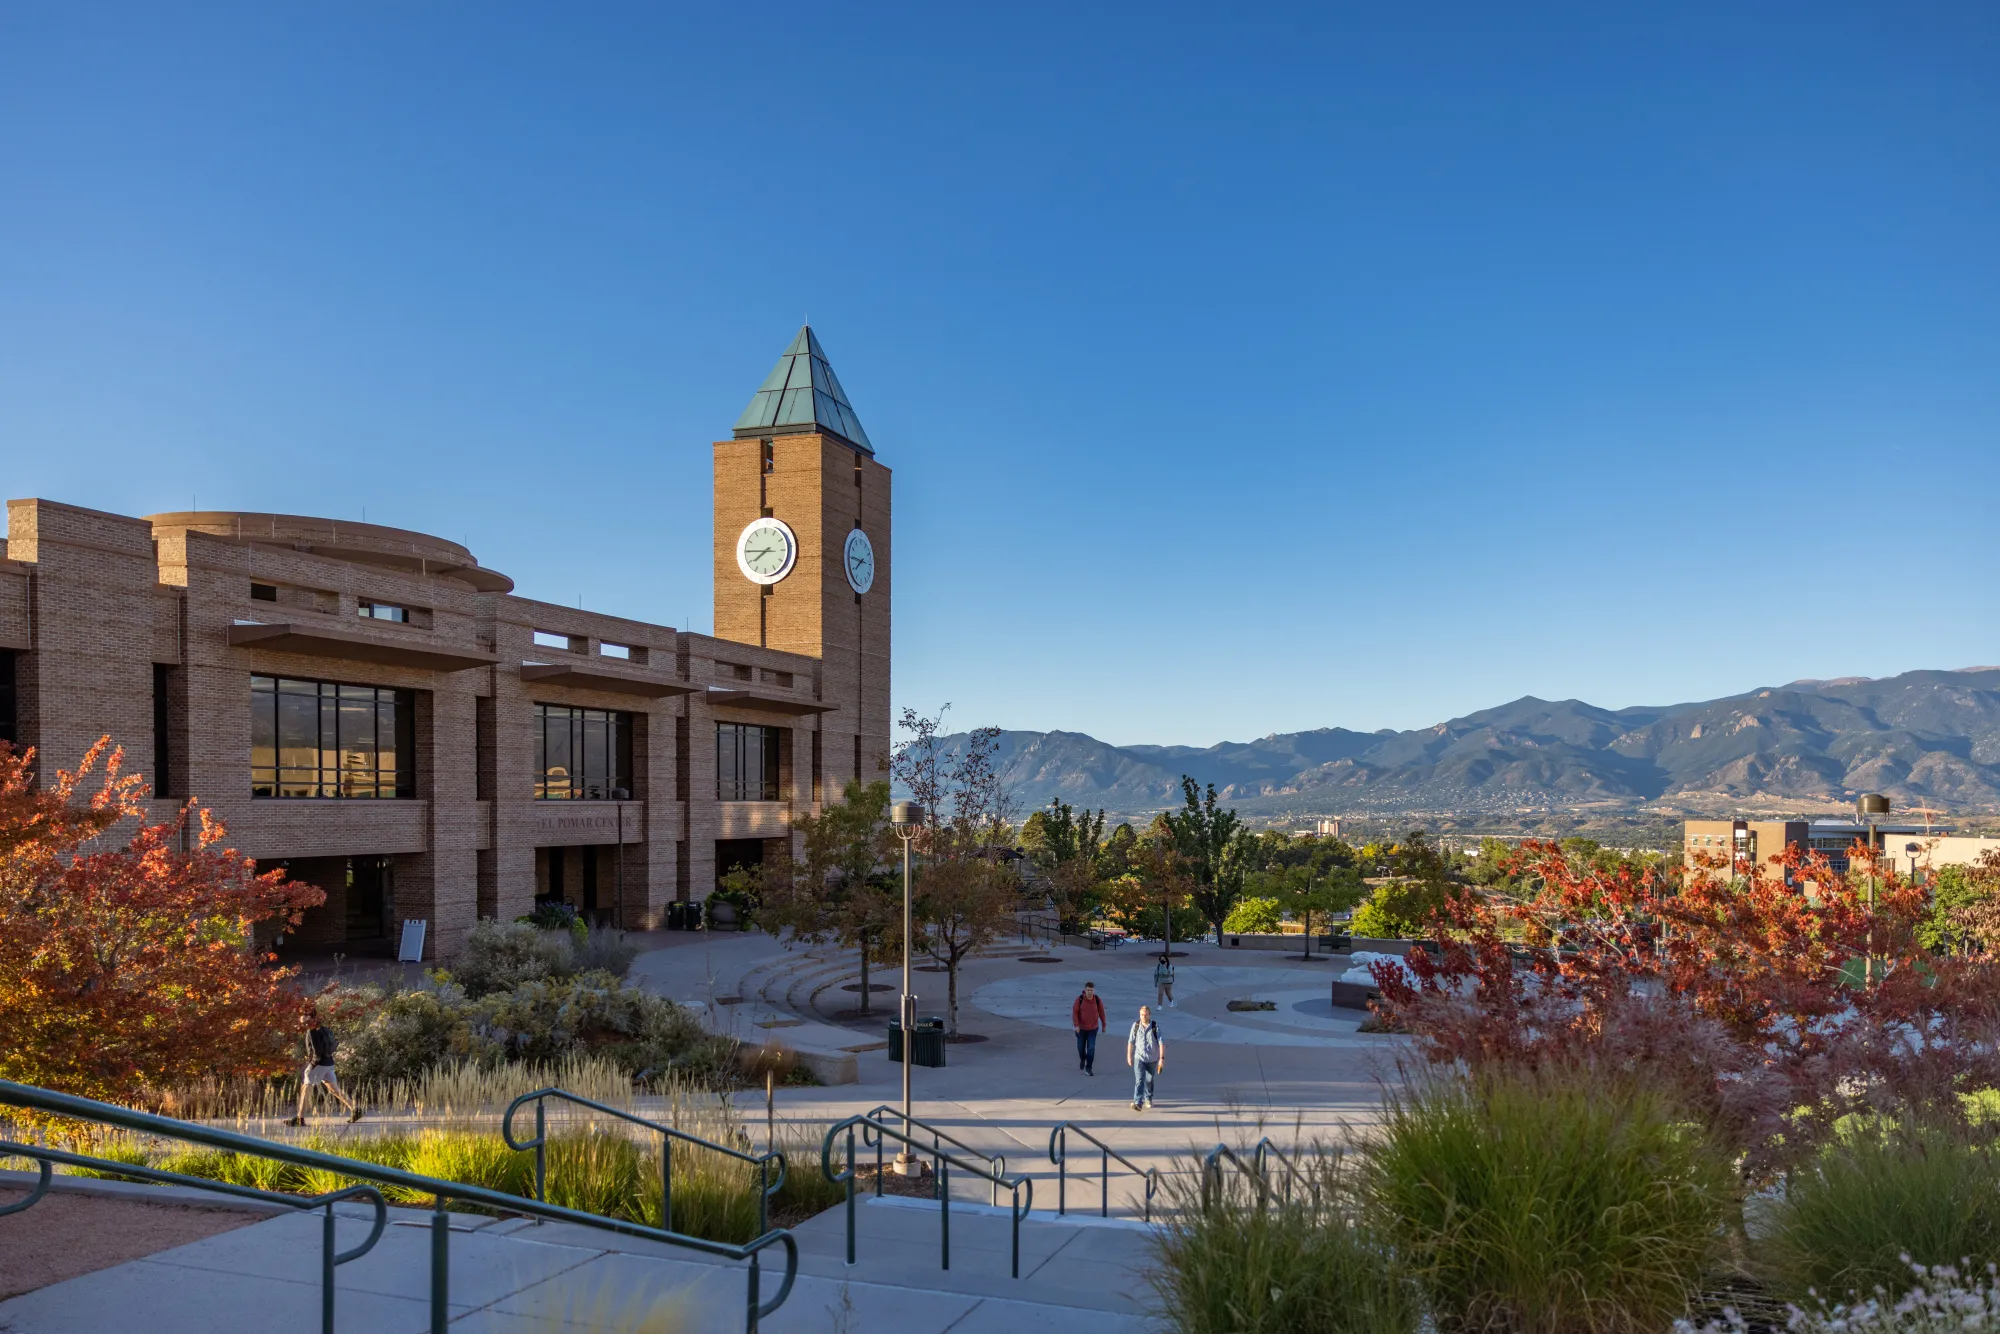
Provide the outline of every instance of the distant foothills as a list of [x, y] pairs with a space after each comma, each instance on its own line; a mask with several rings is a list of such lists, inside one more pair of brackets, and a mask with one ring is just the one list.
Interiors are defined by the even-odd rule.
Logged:
[[[1180, 775], [1214, 786], [1243, 816], [1273, 822], [1328, 816], [1400, 818], [1445, 815], [1481, 822], [1534, 824], [1536, 816], [1557, 813], [1652, 816], [1761, 812], [1811, 813], [1848, 808], [1858, 792], [1886, 792], [1901, 810], [1924, 802], [1958, 816], [2000, 812], [2000, 666], [1923, 671], [1886, 678], [1802, 681], [1705, 702], [1608, 710], [1575, 700], [1551, 702], [1529, 697], [1420, 730], [1362, 733], [1336, 727], [1209, 746], [1111, 745], [1075, 732], [1003, 731], [997, 756], [1021, 814], [1057, 799], [1129, 819], [1181, 804]], [[963, 743], [962, 733], [943, 739], [948, 749]]]

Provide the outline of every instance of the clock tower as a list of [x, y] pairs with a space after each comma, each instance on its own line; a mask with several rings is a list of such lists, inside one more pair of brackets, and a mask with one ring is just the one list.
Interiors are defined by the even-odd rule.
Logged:
[[715, 636], [818, 659], [818, 698], [831, 709], [819, 715], [813, 767], [817, 800], [832, 802], [849, 779], [886, 780], [890, 740], [891, 472], [876, 460], [870, 441], [810, 326], [802, 327], [735, 425], [732, 438], [714, 443], [714, 528]]

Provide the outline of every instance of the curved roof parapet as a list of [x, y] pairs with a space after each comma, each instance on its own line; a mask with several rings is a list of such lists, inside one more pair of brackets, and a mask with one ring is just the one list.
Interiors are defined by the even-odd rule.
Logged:
[[194, 531], [241, 544], [274, 547], [402, 571], [453, 577], [481, 592], [507, 593], [514, 589], [511, 578], [479, 565], [467, 547], [428, 534], [353, 521], [274, 513], [198, 511], [146, 515], [156, 537], [168, 533]]

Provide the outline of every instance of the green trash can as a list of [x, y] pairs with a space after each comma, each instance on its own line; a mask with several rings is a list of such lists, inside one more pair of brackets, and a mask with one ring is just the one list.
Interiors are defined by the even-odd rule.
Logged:
[[[913, 1031], [910, 1062], [914, 1066], [940, 1068], [946, 1066], [946, 1048], [943, 1020], [933, 1017], [920, 1020]], [[890, 1023], [888, 1027], [888, 1055], [892, 1064], [900, 1065], [903, 1061], [903, 1030], [900, 1023]]]

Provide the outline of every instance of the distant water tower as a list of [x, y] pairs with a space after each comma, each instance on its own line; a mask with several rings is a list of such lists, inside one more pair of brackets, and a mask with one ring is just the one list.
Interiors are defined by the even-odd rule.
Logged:
[[1875, 819], [1891, 814], [1891, 800], [1885, 795], [1877, 793], [1861, 794], [1856, 803], [1858, 820], [1868, 828], [1868, 846], [1872, 852], [1878, 850], [1881, 845], [1875, 830]]

